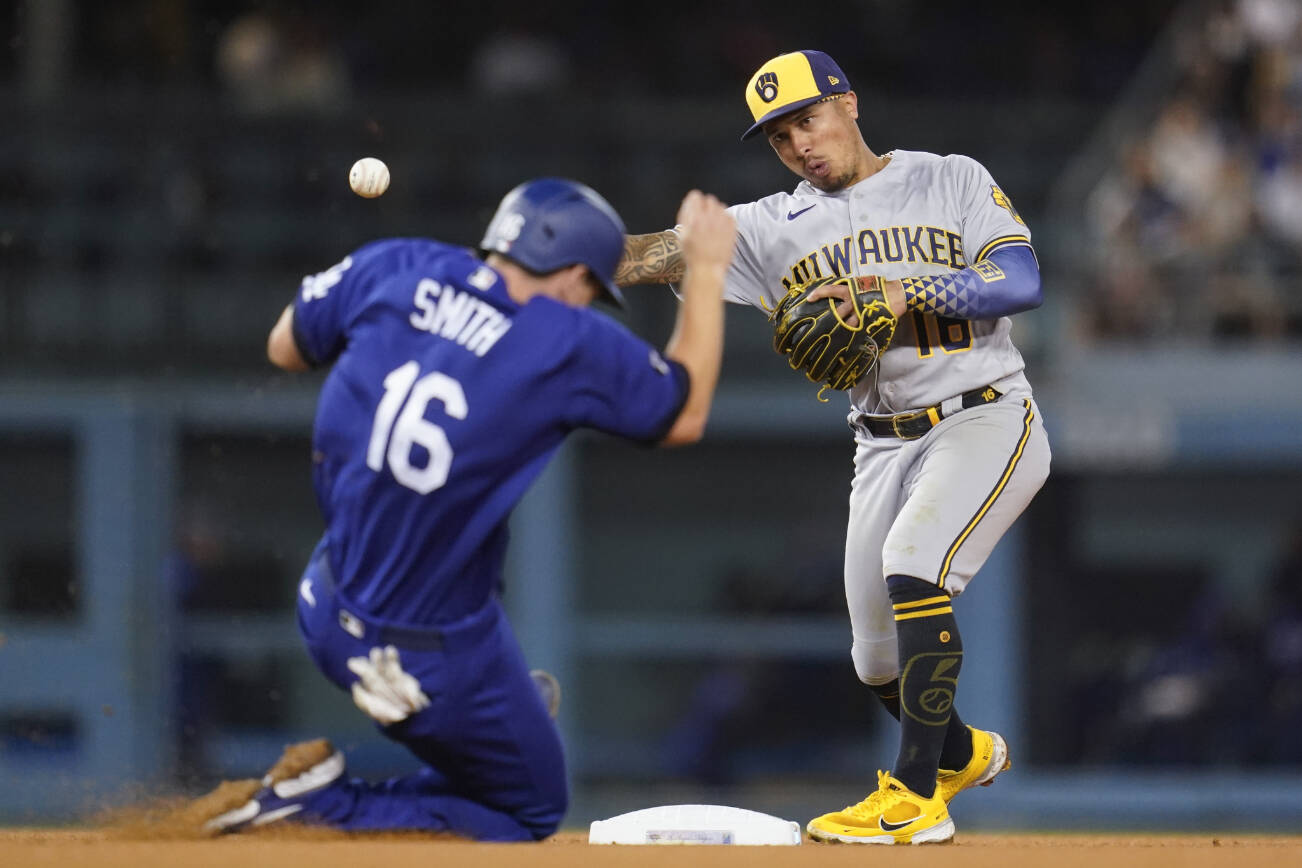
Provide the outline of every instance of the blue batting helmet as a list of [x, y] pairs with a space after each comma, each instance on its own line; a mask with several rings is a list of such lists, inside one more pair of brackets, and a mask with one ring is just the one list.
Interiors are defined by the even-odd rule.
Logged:
[[625, 226], [614, 208], [591, 188], [574, 181], [557, 178], [539, 178], [520, 184], [503, 198], [480, 243], [481, 250], [501, 254], [533, 272], [544, 274], [575, 264], [585, 264], [615, 303], [624, 306], [623, 296], [614, 281], [614, 274], [624, 251]]

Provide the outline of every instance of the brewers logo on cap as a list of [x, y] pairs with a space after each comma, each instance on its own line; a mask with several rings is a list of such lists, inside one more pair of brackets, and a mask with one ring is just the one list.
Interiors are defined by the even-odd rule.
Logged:
[[742, 139], [747, 139], [759, 132], [763, 124], [779, 116], [837, 94], [846, 93], [851, 89], [847, 77], [831, 57], [821, 51], [803, 50], [777, 56], [763, 64], [752, 78], [746, 91], [746, 99], [754, 120], [753, 125], [743, 134]]

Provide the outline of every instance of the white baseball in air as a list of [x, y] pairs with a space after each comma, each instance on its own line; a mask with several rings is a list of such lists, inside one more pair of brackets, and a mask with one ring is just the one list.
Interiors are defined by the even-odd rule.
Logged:
[[390, 174], [387, 165], [382, 161], [373, 157], [364, 157], [354, 163], [349, 174], [349, 183], [351, 188], [356, 194], [365, 198], [374, 198], [383, 194], [388, 188], [390, 181]]

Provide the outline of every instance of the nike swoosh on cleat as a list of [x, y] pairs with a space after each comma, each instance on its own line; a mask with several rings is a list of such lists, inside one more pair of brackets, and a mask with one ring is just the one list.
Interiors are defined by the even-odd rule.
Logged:
[[789, 211], [787, 215], [787, 220], [790, 221], [796, 218], [816, 206], [816, 203], [798, 211]]
[[883, 816], [879, 820], [879, 827], [886, 832], [893, 832], [903, 828], [911, 824], [916, 818], [899, 823], [892, 823], [885, 820]]

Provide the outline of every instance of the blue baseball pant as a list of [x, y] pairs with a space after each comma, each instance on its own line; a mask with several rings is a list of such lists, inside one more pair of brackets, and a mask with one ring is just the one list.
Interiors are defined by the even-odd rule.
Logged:
[[299, 626], [312, 659], [329, 679], [347, 692], [358, 678], [347, 667], [348, 658], [365, 657], [373, 647], [391, 644], [398, 648], [403, 670], [418, 680], [431, 705], [400, 722], [378, 727], [385, 736], [405, 746], [425, 765], [415, 773], [377, 783], [344, 778], [305, 799], [303, 815], [345, 830], [417, 829], [446, 831], [483, 841], [522, 841], [542, 839], [556, 831], [569, 803], [562, 746], [557, 728], [547, 713], [501, 605], [496, 598], [478, 612], [455, 622], [420, 631], [387, 629], [341, 611], [322, 544], [308, 565], [298, 604]]

